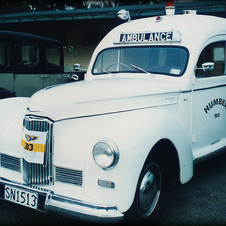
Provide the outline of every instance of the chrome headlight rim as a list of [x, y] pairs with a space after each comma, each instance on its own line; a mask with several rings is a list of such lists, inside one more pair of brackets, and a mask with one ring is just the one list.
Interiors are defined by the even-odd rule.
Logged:
[[[93, 148], [93, 158], [96, 164], [100, 167], [105, 170], [108, 170], [114, 168], [117, 164], [119, 160], [119, 150], [117, 145], [112, 140], [104, 138], [105, 139], [101, 139], [96, 142]], [[100, 144], [107, 145], [111, 151], [111, 156], [112, 160], [110, 160], [110, 163], [106, 165], [101, 164], [96, 157], [98, 145], [102, 145]], [[106, 151], [105, 153], [102, 153], [102, 155], [106, 155]]]

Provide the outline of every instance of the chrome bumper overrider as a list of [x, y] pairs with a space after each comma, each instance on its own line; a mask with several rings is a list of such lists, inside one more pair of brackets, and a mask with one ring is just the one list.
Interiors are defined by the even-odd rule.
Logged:
[[89, 203], [74, 199], [63, 196], [58, 195], [51, 191], [34, 187], [30, 187], [24, 184], [20, 184], [15, 182], [9, 181], [3, 178], [0, 178], [0, 199], [4, 199], [5, 186], [12, 186], [15, 188], [24, 190], [28, 192], [33, 192], [38, 194], [38, 210], [45, 212], [49, 212], [66, 216], [85, 221], [97, 222], [108, 223], [114, 223], [123, 220], [124, 215], [118, 211], [116, 206], [106, 206]]

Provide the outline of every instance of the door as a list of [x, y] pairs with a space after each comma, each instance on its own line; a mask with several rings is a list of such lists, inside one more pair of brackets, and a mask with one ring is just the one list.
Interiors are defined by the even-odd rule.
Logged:
[[29, 97], [39, 90], [43, 88], [44, 80], [41, 76], [43, 76], [40, 74], [15, 74], [14, 77], [14, 91], [17, 97]]
[[17, 42], [15, 50], [15, 56], [16, 66], [14, 70], [14, 91], [17, 96], [29, 97], [36, 92], [48, 86], [56, 84], [61, 82], [59, 73], [61, 72], [61, 58], [62, 53], [60, 50], [59, 46], [53, 45], [43, 45], [37, 42], [30, 42], [26, 41], [24, 42]]
[[11, 69], [11, 54], [10, 56], [11, 51], [11, 47], [8, 43], [4, 41], [0, 41], [0, 88], [6, 89], [7, 90], [11, 92], [13, 92], [14, 88], [13, 85], [13, 81], [14, 77]]
[[[212, 43], [205, 47], [200, 56], [197, 65], [196, 75], [196, 79], [195, 83], [193, 87], [193, 115], [192, 134], [193, 148], [194, 158], [197, 160], [210, 154], [220, 149], [226, 145], [226, 87], [225, 64], [225, 47], [226, 43], [222, 41]], [[205, 71], [202, 68], [202, 64], [207, 62], [214, 63], [214, 69]]]
[[14, 91], [17, 96], [21, 96], [28, 97], [35, 92], [40, 89], [43, 88], [43, 80], [40, 75], [41, 74], [36, 73], [41, 69], [40, 61], [41, 62], [40, 56], [41, 50], [39, 44], [35, 42], [34, 43], [26, 41], [22, 41], [15, 44], [14, 55], [15, 66], [14, 69]]

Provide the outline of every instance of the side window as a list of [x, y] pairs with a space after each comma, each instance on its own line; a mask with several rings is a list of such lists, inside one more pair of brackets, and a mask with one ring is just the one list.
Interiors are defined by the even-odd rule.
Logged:
[[47, 67], [48, 69], [52, 69], [56, 68], [55, 69], [60, 67], [60, 64], [61, 54], [59, 46], [50, 46], [46, 47], [46, 59]]
[[0, 42], [0, 66], [1, 72], [7, 72], [9, 69], [11, 65], [11, 49], [9, 43], [4, 42]]
[[22, 48], [22, 63], [21, 61], [22, 65], [23, 65], [27, 67], [31, 67], [38, 66], [39, 64], [39, 47], [36, 45], [32, 45], [26, 44], [28, 45], [23, 45]]
[[[225, 42], [215, 42], [217, 43], [208, 44], [210, 45], [206, 46], [200, 55], [197, 65], [197, 68], [195, 73], [197, 78], [207, 77], [220, 76], [225, 75]], [[209, 71], [204, 71], [200, 68], [202, 68], [202, 63], [213, 62], [214, 64], [214, 69]]]
[[18, 42], [16, 50], [16, 57], [17, 65], [16, 69], [19, 70], [23, 70], [27, 71], [40, 68], [39, 67], [39, 57], [40, 49], [37, 43], [23, 43], [19, 44]]
[[17, 42], [15, 45], [15, 57], [16, 65], [14, 69], [15, 74], [16, 73], [30, 73], [34, 74], [41, 73], [61, 73], [63, 70], [63, 54], [62, 47], [57, 45], [52, 45], [48, 43], [43, 42], [35, 42], [23, 41], [21, 42]]

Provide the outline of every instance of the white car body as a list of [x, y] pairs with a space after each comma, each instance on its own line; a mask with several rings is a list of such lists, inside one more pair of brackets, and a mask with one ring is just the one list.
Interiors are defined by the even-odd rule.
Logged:
[[[147, 158], [157, 144], [169, 148], [177, 158], [177, 169], [178, 180], [183, 184], [189, 181], [193, 174], [193, 164], [223, 149], [226, 145], [226, 75], [199, 78], [195, 73], [200, 54], [209, 44], [217, 42], [226, 42], [226, 20], [221, 18], [192, 14], [183, 15], [162, 16], [159, 21], [154, 17], [130, 21], [115, 28], [101, 41], [94, 52], [84, 81], [47, 88], [36, 93], [30, 98], [11, 98], [0, 101], [0, 154], [1, 158], [0, 177], [0, 198], [19, 203], [24, 205], [25, 200], [24, 195], [32, 194], [34, 201], [26, 206], [44, 211], [51, 211], [93, 221], [115, 221], [122, 220], [124, 213], [128, 211], [132, 204], [134, 199], [140, 174]], [[188, 52], [188, 60], [184, 71], [179, 77], [180, 70], [174, 67], [169, 71], [176, 76], [161, 74], [153, 75], [137, 70], [137, 73], [110, 73], [105, 70], [95, 76], [94, 65], [99, 54], [106, 49], [140, 47], [144, 48], [153, 46], [168, 47], [181, 47]], [[24, 157], [26, 152], [21, 145], [21, 139], [24, 134], [23, 121], [26, 114], [27, 121], [43, 121], [49, 123], [50, 127], [45, 134], [45, 159], [48, 151], [48, 164], [47, 182], [31, 182], [42, 173], [35, 172], [31, 179], [25, 178], [24, 174], [29, 174], [24, 158], [28, 160], [31, 168], [40, 161], [45, 165], [37, 156]], [[109, 169], [102, 168], [93, 160], [93, 148], [99, 140], [106, 140], [115, 144], [118, 149], [118, 157], [116, 165]], [[221, 55], [223, 50], [219, 48], [214, 51], [214, 60], [225, 61], [225, 52]], [[31, 132], [27, 135], [42, 137], [41, 132]], [[10, 192], [20, 196], [14, 197]], [[159, 37], [150, 37], [151, 34]]]

